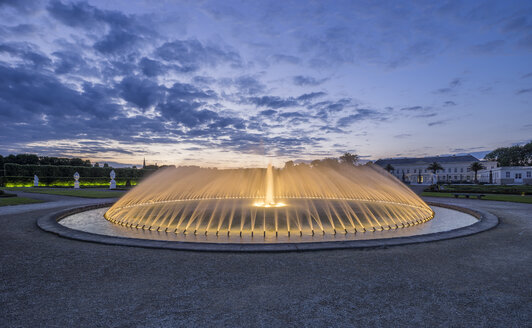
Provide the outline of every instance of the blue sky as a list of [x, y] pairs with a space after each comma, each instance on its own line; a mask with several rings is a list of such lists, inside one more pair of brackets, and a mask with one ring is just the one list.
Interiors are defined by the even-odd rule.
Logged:
[[532, 134], [532, 3], [528, 1], [176, 1], [5, 1], [0, 1], [0, 154], [28, 152], [56, 156], [78, 156], [96, 161], [138, 164], [144, 158], [162, 164], [218, 166], [222, 167], [278, 165], [289, 159], [300, 160], [337, 156], [346, 151], [355, 152], [365, 159], [469, 153], [480, 155], [495, 148], [530, 141]]

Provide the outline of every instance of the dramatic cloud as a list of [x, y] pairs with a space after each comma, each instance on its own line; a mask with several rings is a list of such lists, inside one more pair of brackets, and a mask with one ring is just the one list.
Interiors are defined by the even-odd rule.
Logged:
[[[253, 165], [263, 165], [263, 156], [278, 156], [280, 161], [290, 158], [308, 159], [312, 156], [336, 156], [342, 149], [355, 149], [363, 156], [380, 156], [412, 152], [412, 146], [424, 150], [426, 140], [433, 140], [433, 151], [448, 149], [448, 143], [468, 143], [463, 126], [470, 127], [468, 133], [490, 141], [498, 135], [519, 140], [525, 139], [523, 123], [531, 121], [528, 98], [532, 91], [526, 83], [532, 74], [525, 70], [532, 46], [528, 3], [487, 2], [481, 6], [472, 3], [434, 4], [406, 2], [399, 7], [383, 3], [364, 5], [354, 2], [331, 3], [326, 6], [317, 2], [295, 2], [286, 6], [274, 1], [255, 2], [211, 1], [173, 3], [149, 6], [139, 3], [50, 0], [34, 1], [0, 1], [0, 154], [22, 151], [116, 159], [128, 163], [141, 155], [160, 156], [160, 163], [174, 163], [187, 159], [214, 166], [218, 160], [233, 166], [244, 157]], [[505, 101], [505, 116], [521, 118], [498, 129], [490, 120], [499, 116], [503, 97]], [[444, 126], [449, 137], [435, 140], [428, 127]], [[407, 139], [409, 150], [400, 142], [390, 148], [390, 138]]]

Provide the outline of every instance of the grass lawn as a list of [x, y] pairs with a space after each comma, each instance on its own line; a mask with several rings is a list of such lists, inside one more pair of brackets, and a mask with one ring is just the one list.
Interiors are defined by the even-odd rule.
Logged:
[[69, 196], [87, 198], [118, 198], [124, 195], [126, 193], [122, 191], [89, 190], [91, 189], [70, 189], [48, 188], [2, 188], [10, 191], [18, 191], [31, 193], [50, 194], [64, 196]]
[[42, 200], [38, 200], [24, 197], [1, 197], [0, 200], [0, 206], [18, 205], [25, 204], [39, 203], [43, 202]]
[[[485, 194], [485, 197], [482, 197], [483, 200], [504, 201], [510, 202], [527, 203], [532, 203], [532, 196], [511, 195], [501, 194]], [[420, 196], [437, 197], [441, 197], [454, 198], [454, 194], [445, 192], [423, 192]], [[472, 199], [477, 199], [473, 195]], [[459, 198], [464, 198], [463, 196]]]

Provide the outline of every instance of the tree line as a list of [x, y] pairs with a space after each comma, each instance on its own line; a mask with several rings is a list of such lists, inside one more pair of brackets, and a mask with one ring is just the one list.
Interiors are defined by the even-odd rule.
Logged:
[[489, 153], [484, 158], [488, 160], [493, 160], [498, 162], [499, 166], [527, 166], [532, 165], [532, 141], [522, 146], [517, 145], [508, 147], [500, 147]]
[[357, 154], [353, 154], [346, 152], [341, 156], [337, 158], [328, 158], [312, 160], [309, 164], [302, 162], [297, 164], [293, 161], [289, 161], [285, 162], [285, 166], [284, 167], [288, 169], [298, 167], [309, 167], [307, 166], [316, 167], [336, 167], [340, 165], [348, 165], [355, 166], [359, 159], [359, 157]]
[[90, 160], [84, 160], [80, 158], [67, 158], [57, 157], [39, 156], [35, 154], [19, 154], [15, 155], [11, 154], [5, 157], [0, 154], [0, 166], [2, 169], [4, 164], [12, 163], [10, 164], [29, 165], [40, 165], [63, 166], [80, 166], [91, 167], [93, 166]]

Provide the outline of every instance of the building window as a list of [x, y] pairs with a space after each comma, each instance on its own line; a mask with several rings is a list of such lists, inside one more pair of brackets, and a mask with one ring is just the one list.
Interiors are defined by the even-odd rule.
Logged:
[[427, 173], [427, 169], [426, 170], [425, 168], [424, 173]]
[[463, 168], [460, 168], [460, 172], [462, 173], [463, 172]]
[[413, 172], [416, 173], [416, 169], [415, 168]]
[[457, 168], [454, 168], [454, 172], [457, 173]]
[[457, 180], [458, 180], [458, 176], [454, 176], [454, 179]]
[[520, 173], [515, 173], [515, 179], [521, 179], [522, 178], [522, 174]]
[[469, 167], [467, 168], [467, 172], [470, 172], [471, 171]]
[[510, 178], [510, 172], [506, 172], [506, 178]]
[[408, 168], [406, 173], [409, 173], [410, 170]]
[[527, 171], [526, 173], [526, 177], [529, 178], [531, 178], [532, 176], [532, 172], [531, 171]]

